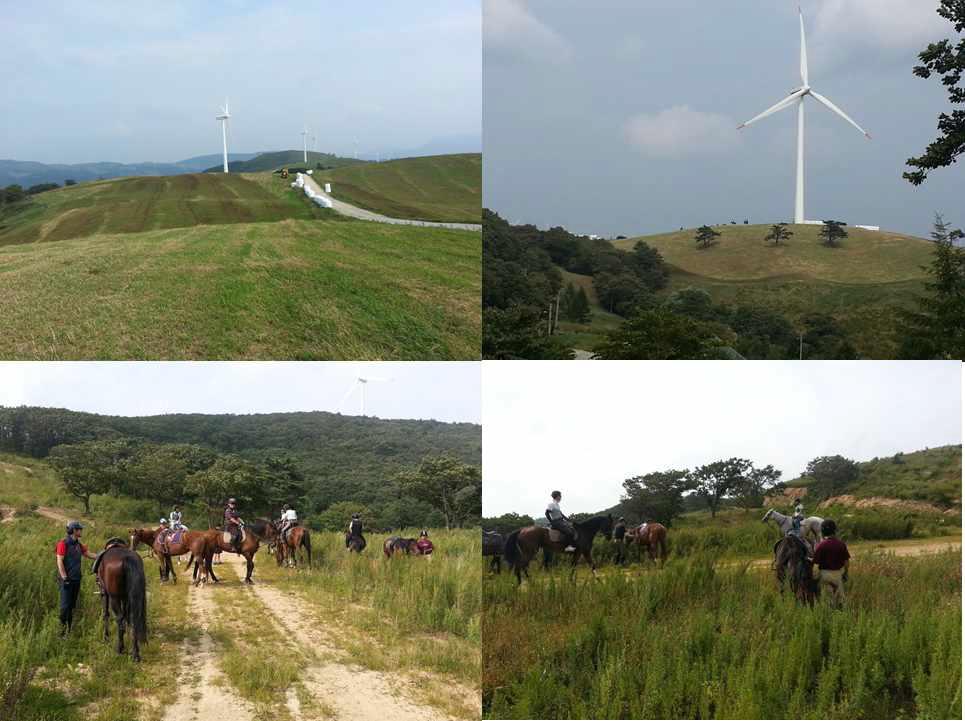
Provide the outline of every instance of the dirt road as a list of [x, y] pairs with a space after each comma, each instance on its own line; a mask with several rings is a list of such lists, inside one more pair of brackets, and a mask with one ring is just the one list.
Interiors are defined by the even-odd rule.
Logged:
[[[256, 572], [255, 584], [239, 591], [253, 595], [260, 608], [251, 615], [274, 623], [288, 641], [300, 647], [313, 662], [304, 669], [301, 680], [305, 688], [316, 700], [320, 708], [303, 708], [295, 692], [289, 693], [286, 705], [295, 721], [319, 717], [357, 721], [445, 721], [448, 717], [436, 709], [413, 700], [415, 688], [400, 677], [365, 669], [352, 664], [331, 640], [332, 632], [310, 606], [293, 594], [274, 587], [268, 581], [258, 581]], [[201, 670], [179, 680], [178, 703], [164, 716], [164, 721], [183, 721], [187, 719], [222, 721], [244, 721], [253, 717], [251, 708], [237, 700], [223, 676], [217, 669], [215, 662], [217, 651], [204, 625], [200, 646], [186, 646], [185, 652]], [[191, 615], [201, 619], [213, 618], [217, 611], [210, 588], [190, 588]], [[244, 559], [234, 554], [224, 553], [219, 568], [226, 584], [239, 584], [244, 575]]]
[[332, 202], [334, 210], [341, 214], [363, 220], [393, 224], [422, 226], [427, 227], [441, 227], [464, 230], [481, 231], [481, 224], [438, 222], [393, 218], [360, 208], [336, 199], [329, 194], [325, 193], [311, 176], [303, 175], [305, 181], [313, 190], [316, 194], [326, 197]]

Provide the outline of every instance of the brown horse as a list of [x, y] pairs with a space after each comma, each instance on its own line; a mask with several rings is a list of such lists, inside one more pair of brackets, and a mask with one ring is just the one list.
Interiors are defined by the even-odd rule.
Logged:
[[303, 548], [307, 555], [308, 567], [312, 566], [311, 553], [312, 555], [310, 530], [301, 526], [295, 526], [289, 530], [286, 539], [279, 534], [275, 547], [276, 561], [280, 567], [284, 561], [291, 567], [296, 567], [300, 552]]
[[383, 542], [383, 551], [386, 558], [390, 558], [394, 555], [401, 554], [410, 555], [418, 553], [417, 542], [417, 538], [409, 538], [407, 539], [395, 536], [390, 536]]
[[[559, 532], [540, 526], [531, 526], [514, 532], [507, 537], [504, 549], [504, 558], [509, 566], [514, 570], [519, 584], [521, 584], [523, 573], [528, 577], [528, 565], [538, 550], [542, 549], [557, 552], [564, 552], [568, 544]], [[585, 558], [595, 577], [596, 569], [592, 556], [592, 546], [595, 535], [600, 532], [607, 538], [611, 538], [613, 521], [612, 515], [595, 517], [583, 522], [572, 522], [576, 531], [575, 548], [571, 572], [571, 579], [575, 574], [579, 558]]]
[[775, 557], [773, 565], [782, 595], [785, 581], [788, 580], [792, 591], [799, 603], [812, 605], [819, 595], [820, 590], [817, 582], [812, 575], [812, 564], [809, 554], [809, 549], [805, 542], [792, 535], [787, 535], [775, 545], [774, 550]]
[[[262, 542], [270, 543], [280, 540], [273, 522], [267, 519], [259, 518], [244, 526], [245, 536], [238, 551], [230, 540], [226, 541], [224, 537], [227, 532], [220, 528], [210, 529], [203, 533], [209, 541], [204, 561], [205, 567], [208, 573], [213, 575], [211, 561], [213, 554], [223, 552], [240, 553], [246, 560], [246, 575], [243, 581], [248, 584], [253, 584], [251, 577], [254, 566], [253, 560]], [[195, 557], [195, 574], [197, 574], [198, 559]]]
[[[160, 563], [160, 573], [161, 581], [165, 582], [170, 578], [175, 584], [177, 579], [171, 559], [172, 556], [180, 556], [186, 554], [190, 554], [187, 570], [190, 566], [191, 560], [195, 558], [206, 558], [209, 554], [210, 538], [208, 532], [192, 531], [182, 531], [178, 533], [156, 534], [152, 548]], [[194, 584], [207, 583], [208, 578], [207, 567], [201, 574], [195, 573]], [[172, 541], [176, 538], [177, 542]]]
[[109, 623], [111, 611], [116, 618], [118, 635], [117, 653], [124, 654], [124, 635], [126, 627], [130, 625], [132, 640], [132, 657], [135, 662], [141, 661], [140, 644], [147, 641], [146, 581], [143, 561], [137, 553], [125, 547], [122, 539], [114, 539], [116, 543], [109, 543], [99, 562], [97, 576], [104, 594], [103, 601], [104, 641], [110, 643]]
[[651, 561], [662, 563], [667, 559], [667, 547], [666, 543], [667, 531], [666, 527], [656, 522], [646, 523], [646, 528], [641, 531], [639, 526], [627, 532], [627, 543], [647, 548]]
[[144, 544], [148, 546], [150, 555], [154, 556], [153, 546], [155, 538], [161, 527], [156, 529], [138, 528], [133, 528], [129, 529], [130, 544], [129, 549], [136, 551], [139, 544]]

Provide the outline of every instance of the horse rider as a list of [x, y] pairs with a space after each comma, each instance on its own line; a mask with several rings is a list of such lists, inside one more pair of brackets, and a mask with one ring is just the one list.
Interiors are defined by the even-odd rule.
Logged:
[[801, 499], [797, 498], [795, 503], [794, 510], [794, 515], [801, 515], [803, 518], [804, 512], [803, 505]]
[[794, 514], [791, 519], [791, 525], [786, 535], [793, 536], [797, 538], [800, 542], [804, 544], [809, 554], [813, 551], [811, 544], [804, 536], [803, 529], [804, 516], [800, 510], [796, 509]]
[[434, 547], [429, 537], [427, 529], [423, 529], [420, 533], [420, 537], [416, 543], [416, 546], [420, 554], [425, 555], [429, 555], [434, 551]]
[[183, 528], [182, 521], [182, 514], [178, 505], [175, 505], [169, 516], [170, 524], [171, 529], [175, 531], [181, 530]]
[[57, 543], [55, 552], [60, 590], [60, 611], [61, 637], [66, 637], [70, 631], [73, 619], [73, 612], [76, 606], [82, 577], [82, 558], [86, 557], [93, 560], [97, 559], [80, 540], [83, 527], [78, 521], [71, 521], [66, 528], [66, 537]]
[[576, 530], [571, 521], [562, 512], [559, 504], [562, 496], [561, 491], [555, 490], [551, 494], [551, 500], [548, 504], [545, 514], [552, 528], [562, 533], [567, 540], [567, 546], [565, 550], [575, 549], [576, 537]]
[[241, 553], [241, 544], [242, 536], [241, 532], [242, 522], [236, 507], [236, 498], [229, 498], [223, 514], [224, 529], [230, 533], [232, 547], [236, 553]]
[[283, 541], [287, 542], [287, 536], [291, 529], [297, 525], [298, 525], [297, 512], [288, 504], [284, 504], [282, 508], [280, 531]]
[[356, 512], [352, 514], [349, 526], [345, 538], [345, 547], [348, 548], [352, 537], [362, 537], [363, 531], [363, 526], [360, 514]]
[[614, 526], [612, 535], [614, 544], [616, 549], [616, 556], [615, 563], [620, 565], [624, 564], [626, 559], [625, 554], [625, 547], [624, 540], [626, 532], [626, 526], [624, 517], [620, 517]]
[[156, 535], [156, 542], [160, 542], [162, 546], [166, 549], [167, 537], [171, 532], [171, 529], [168, 520], [162, 517], [159, 521], [159, 528]]
[[813, 564], [813, 576], [821, 586], [826, 585], [831, 587], [832, 598], [836, 606], [842, 606], [845, 599], [844, 584], [848, 579], [848, 571], [850, 554], [846, 544], [836, 537], [837, 523], [830, 519], [825, 519], [821, 525], [823, 539], [815, 548], [812, 560]]

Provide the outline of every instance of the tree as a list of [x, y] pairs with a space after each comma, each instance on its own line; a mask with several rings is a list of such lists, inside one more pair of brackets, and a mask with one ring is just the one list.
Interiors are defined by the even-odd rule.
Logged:
[[506, 513], [499, 517], [485, 518], [482, 519], [482, 527], [486, 530], [495, 531], [504, 535], [508, 535], [514, 531], [522, 528], [534, 525], [535, 521], [530, 515], [521, 515], [514, 513]]
[[787, 223], [780, 223], [771, 226], [769, 233], [765, 237], [765, 241], [773, 241], [775, 246], [788, 239], [793, 236], [793, 232], [788, 228]]
[[547, 321], [546, 314], [533, 307], [520, 305], [504, 309], [495, 307], [483, 308], [483, 332], [482, 355], [484, 359], [508, 360], [519, 359], [543, 360], [556, 359], [573, 359], [573, 353], [552, 336], [548, 336], [546, 331]]
[[828, 247], [836, 247], [838, 240], [849, 237], [844, 227], [846, 223], [840, 221], [830, 220], [825, 220], [822, 228], [820, 232], [824, 245]]
[[687, 470], [667, 470], [629, 478], [623, 481], [624, 494], [620, 502], [628, 514], [632, 514], [640, 520], [653, 520], [669, 526], [675, 517], [681, 513], [684, 507], [683, 494], [692, 488]]
[[73, 179], [67, 179], [63, 182], [65, 186], [69, 186], [76, 185], [77, 181]]
[[926, 294], [918, 299], [916, 311], [903, 311], [899, 317], [903, 326], [899, 356], [909, 359], [965, 359], [965, 270], [965, 254], [955, 243], [956, 239], [965, 237], [961, 230], [952, 230], [940, 214], [936, 214], [934, 229], [931, 235], [935, 242], [932, 264], [925, 269], [930, 278], [924, 283]]
[[123, 490], [131, 495], [150, 498], [156, 501], [163, 507], [184, 503], [189, 496], [184, 485], [191, 474], [207, 469], [216, 461], [217, 454], [208, 449], [192, 444], [144, 444], [128, 463], [126, 467], [128, 477]]
[[86, 515], [90, 513], [90, 496], [109, 492], [111, 487], [111, 476], [109, 471], [105, 471], [103, 449], [97, 441], [72, 445], [61, 445], [52, 449], [49, 456], [49, 461], [57, 473], [67, 492], [82, 501]]
[[402, 489], [413, 497], [427, 502], [443, 514], [447, 529], [460, 525], [466, 517], [477, 517], [482, 514], [479, 502], [481, 495], [481, 475], [479, 466], [464, 463], [451, 456], [426, 457], [418, 468], [398, 474], [397, 481]]
[[626, 271], [616, 274], [606, 273], [600, 273], [595, 276], [593, 282], [600, 304], [610, 312], [623, 316], [630, 315], [641, 298], [649, 292], [637, 275]]
[[233, 455], [222, 455], [209, 468], [192, 474], [185, 480], [185, 490], [204, 504], [209, 512], [209, 522], [220, 520], [220, 511], [229, 496], [238, 499], [242, 518], [246, 513], [245, 506], [257, 492], [256, 484], [257, 478], [257, 470], [254, 464]]
[[856, 462], [838, 455], [815, 458], [809, 462], [804, 475], [812, 480], [809, 490], [809, 498], [811, 493], [821, 498], [826, 498], [839, 495], [852, 483], [859, 477], [859, 468]]
[[23, 200], [26, 196], [24, 189], [18, 184], [12, 184], [5, 187], [4, 190], [4, 198], [6, 203], [14, 203]]
[[372, 527], [374, 515], [371, 509], [365, 505], [357, 502], [347, 501], [340, 501], [333, 504], [318, 515], [314, 524], [318, 530], [336, 532], [347, 531], [353, 513], [359, 513], [363, 519], [363, 523]]
[[[965, 150], [965, 109], [954, 109], [949, 113], [940, 113], [938, 120], [939, 137], [929, 145], [922, 156], [908, 159], [907, 165], [918, 170], [903, 173], [903, 177], [915, 185], [922, 185], [930, 170], [950, 166]], [[940, 76], [942, 84], [947, 88], [950, 103], [954, 106], [965, 103], [965, 88], [961, 83], [965, 67], [965, 40], [960, 41], [955, 47], [948, 38], [930, 45], [918, 56], [923, 64], [914, 68], [914, 74], [924, 79], [930, 78], [933, 73]], [[965, 28], [965, 3], [961, 0], [941, 0], [937, 13], [954, 24], [956, 32], [962, 33]]]
[[27, 189], [26, 193], [29, 195], [32, 195], [48, 191], [59, 187], [58, 183], [42, 183], [40, 184], [36, 184]]
[[605, 360], [661, 359], [666, 360], [697, 359], [710, 359], [718, 357], [718, 350], [723, 346], [723, 342], [709, 325], [674, 313], [664, 308], [641, 311], [621, 324], [619, 328], [609, 333], [605, 341], [595, 349], [596, 356]]
[[591, 316], [591, 310], [587, 294], [584, 288], [580, 286], [574, 295], [570, 309], [570, 314], [572, 321], [580, 323], [585, 323], [589, 321]]
[[714, 242], [715, 238], [720, 237], [721, 233], [714, 230], [710, 226], [704, 225], [697, 229], [695, 239], [698, 249], [703, 249], [709, 247]]
[[719, 461], [699, 467], [690, 472], [688, 478], [698, 497], [702, 498], [714, 517], [719, 509], [723, 499], [745, 481], [752, 467], [752, 463], [748, 459], [732, 458]]
[[733, 499], [740, 507], [748, 509], [760, 507], [764, 501], [764, 497], [773, 489], [783, 473], [770, 465], [760, 468], [750, 467], [744, 475], [736, 484], [732, 492]]

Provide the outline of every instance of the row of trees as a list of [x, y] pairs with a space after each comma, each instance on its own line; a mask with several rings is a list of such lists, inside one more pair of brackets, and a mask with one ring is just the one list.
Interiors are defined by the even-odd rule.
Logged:
[[[845, 229], [846, 223], [833, 220], [824, 220], [820, 233], [823, 245], [836, 248], [840, 240], [849, 236]], [[703, 225], [696, 230], [694, 239], [698, 250], [711, 247], [722, 234], [714, 230], [711, 226]], [[793, 236], [793, 232], [789, 229], [787, 223], [773, 224], [765, 237], [765, 241], [772, 241], [775, 246], [787, 241]]]
[[[26, 199], [30, 196], [61, 187], [56, 183], [39, 183], [24, 189], [20, 184], [12, 184], [0, 189], [0, 205], [4, 205], [17, 203]], [[64, 185], [72, 185], [76, 181], [68, 180]]]

